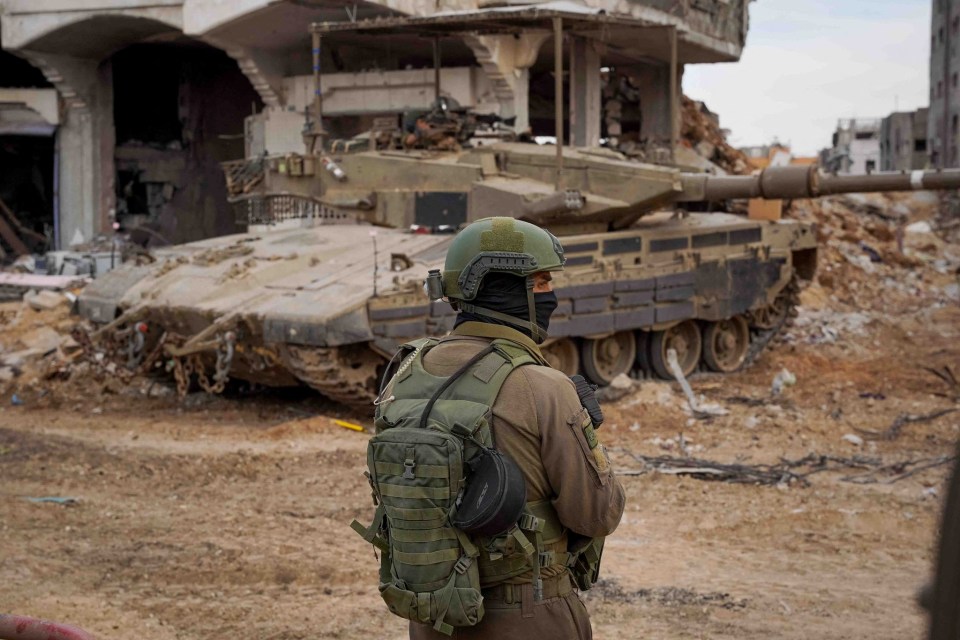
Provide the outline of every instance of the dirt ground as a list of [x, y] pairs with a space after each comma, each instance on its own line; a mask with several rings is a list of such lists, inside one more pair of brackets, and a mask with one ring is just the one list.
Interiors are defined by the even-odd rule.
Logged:
[[[954, 295], [954, 247], [925, 237], [902, 259], [863, 263], [863, 240], [885, 257], [896, 239], [867, 232], [876, 219], [853, 205], [833, 211], [795, 210], [795, 216], [815, 216], [825, 234], [820, 279], [805, 291], [795, 326], [746, 371], [726, 376], [700, 374], [691, 380], [695, 392], [730, 412], [703, 420], [692, 415], [676, 384], [646, 381], [606, 408], [607, 420], [599, 432], [614, 459], [629, 498], [625, 518], [606, 546], [601, 584], [585, 596], [597, 638], [896, 639], [922, 637], [925, 621], [915, 596], [929, 575], [948, 463], [917, 470], [917, 466], [874, 467], [948, 456], [960, 435], [960, 411], [916, 422], [901, 418], [960, 408], [958, 392], [923, 368], [960, 367], [960, 305]], [[290, 392], [212, 397], [194, 393], [182, 400], [136, 385], [127, 387], [73, 375], [70, 380], [16, 379], [0, 398], [0, 611], [69, 622], [105, 638], [196, 639], [405, 638], [405, 622], [389, 614], [377, 595], [374, 551], [348, 527], [353, 517], [367, 523], [373, 509], [364, 477], [366, 435], [338, 427], [332, 419], [363, 420], [312, 394]], [[813, 453], [862, 464], [769, 485], [731, 483], [651, 470], [644, 457], [667, 456], [752, 465], [799, 459]], [[24, 310], [0, 327], [0, 341], [9, 350], [22, 332], [69, 322], [67, 316]], [[773, 397], [770, 383], [785, 368], [797, 382]], [[72, 498], [68, 504], [30, 499]]]

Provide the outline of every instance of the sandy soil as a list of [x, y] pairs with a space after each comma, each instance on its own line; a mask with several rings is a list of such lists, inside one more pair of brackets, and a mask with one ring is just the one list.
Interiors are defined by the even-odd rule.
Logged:
[[[895, 472], [878, 474], [878, 482], [863, 483], [866, 468], [812, 474], [808, 481], [771, 485], [734, 484], [645, 471], [640, 456], [690, 456], [726, 463], [759, 464], [816, 454], [880, 459], [886, 463], [946, 456], [960, 435], [960, 411], [903, 426], [897, 438], [874, 441], [860, 430], [883, 432], [899, 417], [959, 407], [953, 391], [923, 368], [960, 365], [960, 306], [943, 295], [954, 276], [923, 265], [874, 274], [841, 259], [829, 270], [830, 280], [806, 290], [797, 326], [746, 371], [729, 376], [699, 375], [692, 380], [695, 391], [731, 413], [704, 420], [691, 416], [676, 384], [646, 382], [606, 408], [607, 420], [600, 433], [620, 470], [629, 501], [625, 518], [606, 546], [602, 583], [586, 595], [597, 638], [918, 638], [925, 620], [915, 601], [916, 592], [928, 578], [947, 464], [892, 482]], [[366, 522], [373, 513], [364, 477], [366, 436], [334, 425], [333, 417], [361, 420], [311, 394], [278, 393], [230, 397], [148, 397], [145, 386], [125, 386], [74, 377], [71, 381], [19, 381], [0, 396], [0, 611], [70, 622], [106, 638], [227, 638], [405, 638], [405, 622], [388, 614], [377, 594], [375, 554], [348, 526], [353, 517]], [[771, 380], [786, 367], [798, 380], [779, 397], [770, 396]], [[17, 332], [48, 321], [28, 314], [18, 320]], [[884, 277], [907, 283], [919, 276], [923, 287], [889, 286]], [[71, 505], [29, 500], [42, 497], [73, 498]], [[849, 433], [865, 439], [859, 446], [843, 438]]]

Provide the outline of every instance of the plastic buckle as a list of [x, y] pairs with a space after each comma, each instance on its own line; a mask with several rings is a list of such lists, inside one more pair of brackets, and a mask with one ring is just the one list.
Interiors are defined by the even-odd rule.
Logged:
[[414, 471], [415, 463], [412, 459], [409, 458], [404, 461], [404, 471], [402, 475], [402, 479], [415, 479]]
[[523, 514], [518, 521], [518, 528], [529, 531], [541, 531], [541, 520], [538, 518], [530, 514]]
[[547, 567], [552, 565], [555, 561], [555, 552], [551, 551], [539, 552], [539, 562], [541, 567]]
[[461, 575], [466, 573], [473, 561], [468, 557], [464, 555], [465, 556], [461, 556], [454, 566], [454, 570]]

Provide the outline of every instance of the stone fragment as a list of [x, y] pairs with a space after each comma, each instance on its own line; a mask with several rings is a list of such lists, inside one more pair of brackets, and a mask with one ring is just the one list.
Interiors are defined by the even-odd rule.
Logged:
[[36, 311], [43, 311], [52, 310], [60, 306], [69, 303], [68, 299], [62, 294], [55, 291], [45, 290], [38, 291], [30, 291], [23, 297], [26, 304]]

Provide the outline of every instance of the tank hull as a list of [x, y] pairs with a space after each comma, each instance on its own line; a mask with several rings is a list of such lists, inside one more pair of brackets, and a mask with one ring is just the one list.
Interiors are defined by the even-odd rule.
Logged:
[[[418, 234], [357, 224], [305, 227], [237, 235], [165, 249], [151, 266], [124, 266], [92, 283], [79, 298], [80, 314], [102, 327], [101, 337], [139, 325], [146, 337], [140, 350], [174, 362], [188, 362], [185, 373], [173, 366], [182, 392], [192, 377], [205, 376], [207, 389], [218, 374], [271, 386], [306, 383], [334, 399], [358, 406], [372, 407], [378, 372], [401, 343], [427, 335], [443, 335], [453, 327], [455, 312], [447, 302], [430, 302], [422, 289], [423, 273], [441, 267], [451, 235]], [[792, 221], [762, 222], [726, 214], [654, 215], [625, 231], [563, 236], [568, 267], [554, 279], [559, 305], [551, 322], [547, 351], [567, 373], [580, 369], [600, 384], [620, 372], [657, 372], [648, 361], [651, 339], [687, 322], [715, 323], [769, 309], [797, 276], [811, 278], [816, 249], [812, 227]], [[230, 339], [230, 358], [224, 373], [225, 343]], [[610, 344], [619, 345], [619, 353], [610, 357]]]

